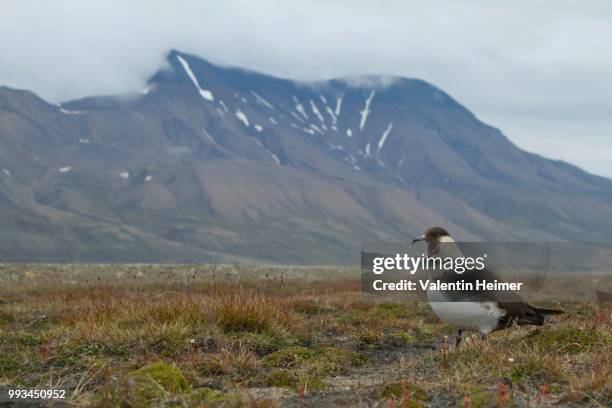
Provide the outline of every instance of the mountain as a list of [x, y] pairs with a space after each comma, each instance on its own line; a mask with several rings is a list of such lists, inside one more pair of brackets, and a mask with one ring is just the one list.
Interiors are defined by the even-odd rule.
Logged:
[[498, 130], [481, 122], [467, 109], [437, 87], [417, 79], [365, 77], [359, 81], [333, 80], [315, 83], [301, 83], [243, 70], [217, 66], [193, 55], [172, 50], [167, 57], [169, 67], [154, 74], [142, 94], [88, 97], [54, 106], [30, 92], [0, 86], [0, 261], [167, 262], [203, 262], [358, 263], [360, 240], [408, 240], [431, 225], [441, 225], [463, 240], [570, 240], [609, 241], [612, 234], [612, 180], [594, 176], [563, 162], [549, 160], [517, 148]]

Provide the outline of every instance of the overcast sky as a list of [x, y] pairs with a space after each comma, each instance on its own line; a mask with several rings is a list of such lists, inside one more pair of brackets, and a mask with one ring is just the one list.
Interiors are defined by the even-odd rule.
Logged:
[[0, 17], [0, 85], [30, 89], [49, 101], [58, 102], [87, 95], [126, 93], [142, 89], [147, 78], [163, 65], [165, 53], [172, 48], [195, 54], [217, 63], [240, 66], [290, 78], [306, 80], [361, 74], [387, 74], [421, 78], [445, 90], [486, 122], [499, 128], [519, 146], [551, 158], [566, 160], [596, 174], [612, 177], [612, 2], [607, 0], [571, 1], [410, 1], [308, 0], [128, 1], [103, 0], [48, 1], [4, 0]]

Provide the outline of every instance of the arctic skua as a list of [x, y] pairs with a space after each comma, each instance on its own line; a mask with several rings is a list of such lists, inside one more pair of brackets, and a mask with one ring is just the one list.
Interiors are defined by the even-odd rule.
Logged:
[[[457, 329], [456, 346], [460, 344], [463, 331], [468, 330], [478, 331], [483, 338], [491, 332], [507, 328], [513, 325], [535, 325], [540, 326], [545, 323], [547, 316], [560, 314], [565, 312], [560, 310], [535, 307], [524, 300], [517, 292], [510, 290], [478, 290], [462, 289], [450, 291], [427, 289], [427, 298], [433, 311], [441, 320]], [[427, 245], [427, 257], [455, 258], [463, 255], [448, 232], [440, 227], [434, 227], [429, 229], [421, 236], [413, 240], [413, 244], [419, 241], [425, 241]], [[502, 280], [487, 268], [479, 270], [471, 269], [459, 274], [452, 271], [445, 272], [438, 279], [442, 282], [448, 283], [467, 282], [473, 285], [449, 285], [457, 287], [468, 286], [476, 287], [476, 281], [498, 282]]]

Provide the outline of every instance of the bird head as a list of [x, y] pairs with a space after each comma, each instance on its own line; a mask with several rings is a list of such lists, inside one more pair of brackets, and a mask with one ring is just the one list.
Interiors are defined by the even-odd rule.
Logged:
[[444, 229], [440, 227], [432, 227], [427, 230], [423, 235], [412, 240], [412, 245], [416, 242], [422, 241], [426, 241], [427, 245], [427, 256], [429, 257], [435, 254], [439, 251], [440, 247], [440, 243], [445, 242], [454, 242], [449, 233]]

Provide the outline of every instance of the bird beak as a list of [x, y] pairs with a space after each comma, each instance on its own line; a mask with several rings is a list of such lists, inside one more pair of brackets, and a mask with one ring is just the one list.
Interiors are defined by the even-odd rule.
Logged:
[[425, 240], [425, 236], [423, 235], [420, 236], [412, 240], [412, 245], [416, 242], [423, 241]]

